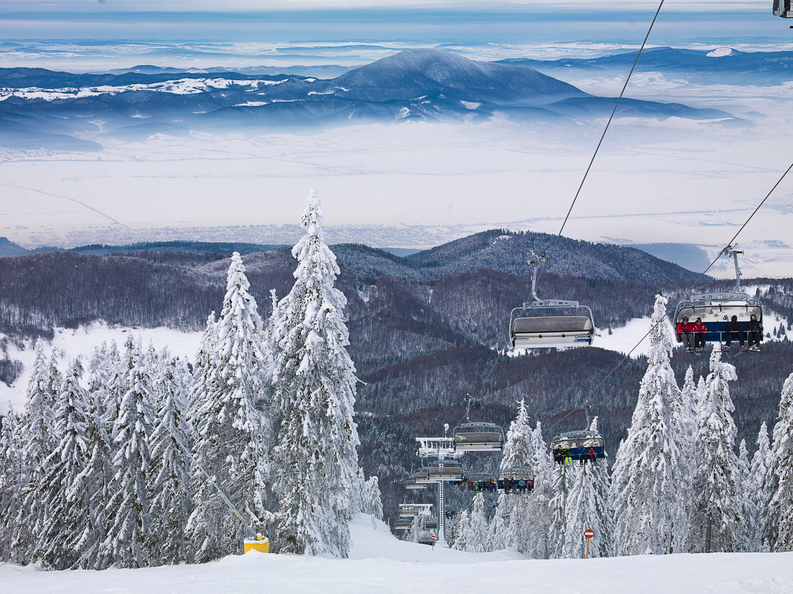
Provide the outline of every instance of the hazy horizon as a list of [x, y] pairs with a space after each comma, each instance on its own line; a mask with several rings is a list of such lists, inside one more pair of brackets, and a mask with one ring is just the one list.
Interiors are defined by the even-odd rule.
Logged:
[[[2, 200], [0, 234], [26, 248], [176, 239], [286, 244], [278, 237], [291, 237], [309, 190], [315, 189], [324, 205], [329, 242], [356, 241], [378, 247], [425, 248], [492, 227], [557, 233], [606, 122], [582, 125], [575, 135], [561, 135], [544, 127], [497, 119], [479, 124], [410, 123], [358, 125], [312, 131], [292, 130], [252, 135], [194, 133], [182, 139], [160, 134], [135, 142], [95, 135], [103, 150], [87, 153], [0, 148]], [[0, 31], [14, 32], [0, 43], [0, 67], [36, 67], [73, 72], [102, 72], [144, 64], [180, 68], [322, 65], [358, 66], [412, 47], [435, 47], [473, 59], [593, 57], [637, 50], [658, 5], [644, 2], [638, 9], [577, 13], [549, 11], [547, 4], [452, 13], [442, 2], [437, 9], [287, 11], [280, 13], [229, 13], [218, 22], [216, 13], [114, 13], [106, 9], [130, 5], [109, 0], [94, 10], [63, 11], [64, 3], [52, 2], [52, 12], [12, 11], [10, 5], [0, 21]], [[735, 85], [730, 79], [707, 85], [647, 72], [636, 72], [625, 97], [721, 109], [753, 123], [740, 129], [704, 122], [620, 118], [613, 123], [563, 234], [571, 238], [625, 244], [674, 243], [697, 245], [714, 257], [788, 167], [791, 83], [767, 87]], [[682, 3], [666, 4], [647, 46], [756, 51], [793, 50], [793, 35], [786, 21], [772, 16], [769, 6], [734, 3], [718, 13], [684, 12]], [[793, 181], [786, 179], [738, 240], [745, 249], [744, 274], [750, 276], [793, 276], [789, 237]], [[627, 71], [560, 78], [595, 96], [617, 96]], [[196, 41], [213, 21], [223, 41]], [[182, 41], [157, 41], [165, 32], [190, 38]], [[734, 274], [727, 264], [711, 272], [717, 277]], [[80, 38], [104, 27], [102, 39]], [[137, 39], [118, 37], [136, 31]], [[23, 39], [33, 29], [38, 37]], [[383, 14], [400, 17], [383, 21]]]

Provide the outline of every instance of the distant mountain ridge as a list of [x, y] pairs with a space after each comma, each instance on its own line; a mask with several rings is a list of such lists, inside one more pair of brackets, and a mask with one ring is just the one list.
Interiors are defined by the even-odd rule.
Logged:
[[[761, 52], [743, 52], [730, 48], [721, 48], [717, 50], [692, 50], [667, 47], [645, 49], [636, 65], [636, 72], [660, 71], [685, 75], [690, 82], [698, 82], [734, 84], [775, 85], [790, 81], [793, 76], [793, 51]], [[522, 64], [550, 74], [572, 71], [593, 72], [617, 69], [626, 72], [632, 65], [636, 57], [636, 52], [626, 52], [594, 58], [564, 58], [553, 60], [538, 60], [527, 58], [515, 58], [498, 61], [503, 64]]]
[[[0, 146], [15, 148], [62, 148], [66, 150], [100, 150], [103, 139], [114, 138], [137, 140], [159, 133], [182, 137], [193, 130], [254, 131], [300, 126], [334, 126], [365, 122], [428, 121], [485, 121], [498, 114], [516, 121], [554, 122], [562, 126], [607, 115], [613, 107], [613, 99], [592, 96], [569, 84], [543, 74], [525, 64], [480, 62], [435, 49], [406, 50], [327, 80], [286, 74], [270, 75], [215, 71], [205, 72], [140, 69], [120, 74], [75, 74], [31, 68], [0, 69]], [[673, 117], [734, 123], [741, 121], [722, 110], [693, 108], [685, 105], [626, 99], [618, 115], [663, 119]], [[101, 131], [92, 119], [103, 121]]]
[[332, 248], [339, 262], [349, 270], [368, 276], [390, 276], [418, 279], [438, 278], [485, 269], [493, 270], [519, 276], [532, 274], [527, 262], [532, 255], [552, 256], [544, 270], [555, 274], [595, 279], [646, 284], [654, 284], [695, 280], [698, 274], [634, 248], [605, 244], [598, 244], [561, 237], [555, 247], [556, 236], [540, 233], [490, 230], [463, 238], [440, 246], [401, 258], [380, 250], [352, 244], [337, 245]]

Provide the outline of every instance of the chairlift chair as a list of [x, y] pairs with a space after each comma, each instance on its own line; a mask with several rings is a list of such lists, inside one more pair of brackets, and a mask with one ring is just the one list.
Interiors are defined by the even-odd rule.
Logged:
[[467, 451], [499, 451], [502, 449], [505, 439], [503, 428], [493, 423], [487, 422], [470, 422], [462, 424], [454, 429], [453, 436], [454, 446], [456, 450]]
[[773, 14], [779, 17], [784, 18], [793, 18], [793, 10], [791, 10], [791, 0], [773, 0], [772, 8]]
[[499, 491], [503, 491], [506, 494], [512, 493], [523, 494], [531, 492], [534, 486], [534, 474], [532, 470], [527, 468], [509, 468], [500, 470], [497, 485]]
[[[536, 294], [537, 264], [546, 262], [545, 257], [527, 262], [533, 266], [532, 283], [532, 299], [513, 309], [510, 314], [510, 342], [513, 348], [556, 348], [590, 346], [593, 341], [595, 330], [594, 319], [590, 308], [575, 301], [555, 299], [541, 300]], [[557, 310], [566, 310], [572, 313], [560, 315], [547, 315], [550, 309]], [[533, 316], [524, 314], [539, 314]], [[525, 315], [518, 315], [519, 311]]]
[[415, 478], [405, 480], [405, 488], [408, 490], [421, 490], [427, 488], [427, 484], [420, 484], [416, 482]]
[[470, 422], [470, 409], [473, 399], [469, 397], [466, 400], [466, 422], [460, 424], [454, 429], [452, 438], [454, 449], [459, 452], [474, 451], [501, 451], [505, 440], [503, 428], [494, 423], [481, 421], [475, 422]]
[[464, 482], [469, 491], [477, 493], [483, 491], [496, 491], [498, 484], [498, 477], [491, 474], [473, 474], [466, 476]]
[[555, 462], [562, 464], [570, 462], [574, 460], [584, 462], [605, 458], [604, 439], [598, 431], [583, 430], [562, 433], [558, 435], [553, 439], [552, 446], [553, 457]]
[[[705, 340], [711, 342], [720, 342], [726, 339], [730, 331], [723, 328], [735, 315], [742, 329], [749, 320], [753, 314], [762, 326], [763, 311], [761, 302], [740, 291], [740, 281], [741, 273], [736, 256], [744, 251], [733, 250], [731, 246], [727, 246], [722, 253], [734, 258], [736, 277], [736, 284], [733, 292], [716, 292], [692, 295], [690, 299], [681, 301], [677, 304], [674, 316], [675, 328], [687, 316], [690, 322], [699, 317], [707, 329]], [[677, 341], [682, 342], [682, 334], [676, 333]]]
[[428, 530], [432, 530], [437, 529], [438, 525], [437, 519], [427, 519], [424, 524], [424, 528]]
[[414, 474], [414, 479], [417, 484], [432, 484], [442, 482], [461, 483], [464, 474], [462, 466], [453, 462], [445, 461], [443, 464], [435, 463], [421, 469]]
[[413, 519], [398, 519], [395, 523], [394, 530], [410, 530], [413, 524]]

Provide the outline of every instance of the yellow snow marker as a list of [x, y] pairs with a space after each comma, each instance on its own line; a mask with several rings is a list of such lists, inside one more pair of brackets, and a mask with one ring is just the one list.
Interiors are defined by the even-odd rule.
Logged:
[[250, 551], [256, 551], [262, 553], [269, 553], [269, 545], [270, 547], [269, 539], [265, 537], [261, 534], [257, 534], [255, 539], [248, 538], [244, 540], [244, 553], [246, 554]]

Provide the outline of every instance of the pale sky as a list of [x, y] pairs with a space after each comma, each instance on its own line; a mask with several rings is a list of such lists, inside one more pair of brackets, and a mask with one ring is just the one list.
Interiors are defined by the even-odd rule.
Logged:
[[[59, 11], [93, 11], [97, 10], [114, 11], [203, 11], [216, 12], [286, 10], [305, 9], [316, 10], [352, 8], [362, 9], [407, 8], [436, 9], [441, 8], [479, 10], [497, 9], [504, 10], [529, 8], [597, 12], [613, 10], [637, 10], [656, 9], [659, 3], [655, 0], [610, 0], [606, 2], [559, 0], [515, 0], [508, 2], [496, 0], [379, 0], [375, 3], [371, 0], [225, 0], [220, 4], [214, 0], [4, 0], [5, 11], [27, 11], [36, 10]], [[721, 11], [752, 11], [765, 4], [757, 1], [735, 0], [700, 0], [696, 2], [677, 0], [665, 0], [664, 9], [691, 12], [705, 12], [711, 9]]]
[[[555, 0], [435, 0], [428, 2], [420, 0], [296, 0], [192, 0], [2, 0], [0, 19], [0, 40], [135, 40], [280, 41], [340, 39], [346, 37], [358, 39], [412, 39], [472, 41], [474, 37], [499, 41], [524, 41], [528, 38], [558, 41], [571, 40], [633, 39], [642, 34], [659, 4], [657, 0], [610, 0], [606, 2]], [[671, 42], [676, 39], [705, 38], [764, 38], [789, 39], [791, 35], [787, 22], [772, 15], [771, 0], [697, 0], [665, 0], [658, 25], [659, 33], [654, 37]]]

